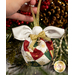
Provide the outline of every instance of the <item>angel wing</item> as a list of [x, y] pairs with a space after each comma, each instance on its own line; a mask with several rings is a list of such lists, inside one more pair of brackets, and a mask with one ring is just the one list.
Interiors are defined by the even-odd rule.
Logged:
[[44, 29], [44, 30], [47, 37], [52, 38], [60, 38], [65, 32], [65, 30], [64, 29], [53, 26], [49, 26]]
[[22, 41], [26, 39], [31, 33], [32, 35], [32, 31], [31, 28], [25, 25], [21, 25], [23, 26], [20, 26], [13, 28], [12, 29], [13, 34], [15, 39], [22, 40]]

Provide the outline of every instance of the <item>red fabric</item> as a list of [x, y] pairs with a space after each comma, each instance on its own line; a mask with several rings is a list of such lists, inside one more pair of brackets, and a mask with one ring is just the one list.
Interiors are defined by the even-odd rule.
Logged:
[[53, 57], [51, 53], [50, 50], [54, 50], [53, 45], [52, 39], [50, 43], [49, 41], [47, 42], [46, 43], [46, 44], [48, 48], [50, 54], [53, 59]]
[[49, 41], [46, 42], [47, 48], [48, 46], [49, 51], [55, 49], [53, 47], [53, 43], [51, 39], [51, 42]]
[[36, 60], [42, 56], [43, 54], [44, 53], [39, 50], [35, 48], [33, 52], [30, 52], [34, 60]]
[[24, 51], [29, 51], [28, 47], [29, 43], [29, 41], [25, 40], [24, 43]]
[[[30, 52], [30, 53], [32, 56], [34, 60], [36, 60], [42, 56], [43, 54], [43, 52], [35, 48], [33, 52]], [[53, 46], [53, 42], [51, 41], [52, 42], [48, 41], [46, 42], [45, 42], [48, 48], [49, 52], [51, 52], [49, 51], [54, 49]], [[24, 51], [28, 51], [29, 53], [29, 51], [28, 47], [30, 42], [26, 40], [24, 42]], [[41, 39], [41, 40], [45, 41], [42, 39]], [[50, 54], [51, 56], [51, 53]]]
[[41, 38], [39, 39], [44, 41], [44, 39]]

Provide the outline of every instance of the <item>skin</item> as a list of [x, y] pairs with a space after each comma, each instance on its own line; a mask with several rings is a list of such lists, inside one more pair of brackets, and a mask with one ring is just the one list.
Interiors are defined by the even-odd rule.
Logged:
[[[6, 18], [8, 18], [20, 20], [24, 21], [31, 22], [33, 21], [33, 17], [31, 16], [27, 16], [16, 12], [19, 10], [30, 12], [31, 12], [31, 7], [30, 9], [29, 3], [31, 5], [35, 5], [36, 4], [36, 0], [6, 0]], [[36, 15], [37, 9], [37, 7], [33, 7], [33, 10]], [[28, 5], [25, 5], [25, 3], [28, 3]]]

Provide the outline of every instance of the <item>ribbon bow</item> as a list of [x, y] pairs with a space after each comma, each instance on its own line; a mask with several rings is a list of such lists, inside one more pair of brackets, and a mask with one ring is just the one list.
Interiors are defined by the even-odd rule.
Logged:
[[51, 39], [46, 36], [44, 31], [40, 32], [38, 35], [30, 34], [30, 39], [31, 37], [32, 42], [29, 46], [33, 51], [34, 49], [34, 47], [33, 47], [38, 38], [41, 38], [48, 41], [51, 41]]

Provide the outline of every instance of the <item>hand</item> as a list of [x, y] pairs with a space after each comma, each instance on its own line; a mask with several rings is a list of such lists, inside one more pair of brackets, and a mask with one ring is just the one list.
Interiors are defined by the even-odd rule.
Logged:
[[[33, 17], [31, 16], [27, 16], [16, 12], [19, 10], [30, 12], [31, 12], [31, 9], [29, 5], [26, 5], [24, 4], [28, 2], [28, 4], [33, 5], [37, 4], [36, 3], [36, 0], [6, 0], [6, 18], [16, 19], [19, 20], [31, 22], [33, 21]], [[35, 14], [37, 11], [37, 7], [33, 7], [33, 10]]]

